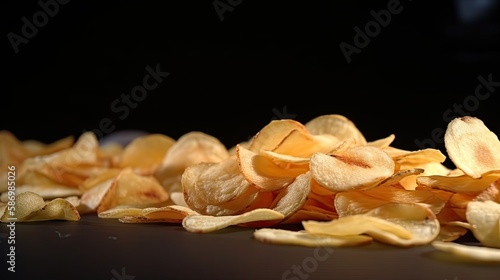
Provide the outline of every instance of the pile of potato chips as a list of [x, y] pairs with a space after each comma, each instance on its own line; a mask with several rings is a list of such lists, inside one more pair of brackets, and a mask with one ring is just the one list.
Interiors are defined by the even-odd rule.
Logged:
[[[7, 211], [8, 194], [6, 172], [1, 175], [0, 221], [7, 222], [10, 217], [19, 222], [50, 220], [78, 221], [81, 215], [94, 214], [101, 218], [112, 218], [124, 223], [177, 223], [189, 232], [206, 233], [232, 226], [253, 228], [254, 239], [266, 243], [308, 246], [359, 246], [377, 242], [403, 247], [431, 245], [437, 250], [453, 253], [461, 257], [494, 262], [500, 262], [500, 140], [479, 118], [467, 116], [454, 119], [448, 125], [444, 138], [447, 155], [457, 168], [451, 169], [445, 166], [446, 155], [437, 149], [405, 150], [392, 146], [395, 134], [368, 142], [352, 121], [342, 115], [331, 114], [317, 117], [303, 124], [291, 119], [273, 120], [265, 126], [250, 140], [229, 149], [215, 137], [199, 131], [188, 132], [176, 140], [161, 134], [141, 135], [125, 146], [117, 144], [100, 145], [93, 132], [85, 132], [76, 140], [70, 137], [48, 144], [32, 141], [21, 141], [7, 131], [0, 131], [0, 167], [7, 171], [8, 166], [16, 167], [16, 212]], [[477, 238], [478, 247], [454, 242], [469, 231]], [[286, 224], [299, 224], [304, 229], [297, 231], [283, 229]]]

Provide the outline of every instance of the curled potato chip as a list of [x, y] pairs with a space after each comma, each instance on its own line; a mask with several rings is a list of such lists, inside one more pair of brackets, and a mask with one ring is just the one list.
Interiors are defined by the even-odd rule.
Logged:
[[282, 220], [285, 216], [277, 211], [266, 208], [259, 208], [238, 215], [222, 216], [196, 215], [189, 215], [183, 219], [182, 226], [188, 231], [196, 233], [204, 233], [216, 231], [230, 226], [259, 221], [265, 221]]
[[[339, 141], [335, 136], [327, 134], [315, 135], [303, 130], [293, 130], [273, 149], [270, 151], [280, 154], [291, 155], [289, 156], [308, 158], [313, 154], [317, 152], [326, 153], [328, 152], [338, 145]], [[259, 153], [267, 150], [261, 149]]]
[[76, 221], [80, 221], [80, 215], [76, 207], [68, 201], [62, 198], [56, 198], [46, 203], [42, 208], [38, 210], [28, 217], [25, 221], [38, 221], [55, 220]]
[[395, 139], [395, 135], [394, 134], [390, 134], [390, 135], [384, 138], [379, 139], [374, 141], [367, 142], [366, 146], [371, 146], [383, 149], [388, 147], [392, 144]]
[[15, 204], [15, 209], [6, 208], [0, 220], [3, 222], [9, 222], [13, 221], [18, 222], [43, 221], [50, 220], [58, 220], [77, 221], [80, 219], [80, 215], [75, 206], [71, 204], [68, 200], [61, 198], [56, 198], [47, 202], [43, 198], [43, 197], [34, 192], [26, 191], [16, 195]]
[[253, 235], [256, 240], [266, 243], [288, 245], [296, 245], [310, 247], [330, 246], [333, 247], [344, 247], [359, 246], [369, 244], [374, 240], [369, 236], [364, 235], [342, 236], [333, 236], [314, 234], [304, 231], [295, 231], [272, 228], [262, 228], [254, 231]]
[[247, 149], [253, 152], [258, 153], [262, 150], [274, 150], [288, 135], [294, 131], [298, 131], [305, 134], [309, 134], [309, 132], [303, 124], [295, 120], [289, 119], [281, 119], [279, 120], [273, 120], [265, 126], [253, 137], [248, 145]]
[[444, 137], [444, 141], [447, 153], [454, 164], [466, 174], [474, 178], [479, 178], [485, 173], [492, 170], [500, 170], [500, 142], [496, 134], [489, 130], [483, 122], [483, 121], [475, 117], [469, 116], [456, 118], [449, 122]]
[[144, 174], [153, 174], [158, 169], [164, 158], [167, 152], [176, 141], [172, 138], [162, 134], [149, 134], [140, 136], [132, 140], [124, 149], [119, 160], [118, 167], [120, 168], [131, 167]]
[[353, 138], [357, 144], [362, 146], [368, 144], [364, 136], [350, 119], [342, 115], [336, 114], [329, 114], [327, 115], [322, 115], [314, 118], [305, 123], [305, 126], [310, 133], [315, 135], [326, 134], [333, 135], [341, 141], [345, 140], [349, 138]]
[[416, 178], [417, 185], [440, 189], [458, 193], [461, 192], [481, 192], [488, 188], [492, 183], [500, 179], [500, 170], [493, 170], [495, 171], [484, 172], [480, 177], [476, 178], [470, 176], [465, 174], [457, 176], [435, 175], [420, 176]]
[[276, 202], [270, 207], [274, 210], [279, 212], [283, 214], [285, 222], [287, 218], [291, 216], [300, 209], [304, 205], [309, 194], [311, 189], [311, 179], [310, 172], [307, 172], [298, 176], [297, 176], [295, 180], [281, 191], [275, 200]]
[[471, 201], [467, 204], [466, 213], [466, 220], [471, 225], [470, 229], [479, 242], [484, 245], [490, 247], [500, 248], [500, 204], [493, 201]]
[[465, 259], [478, 261], [485, 262], [500, 262], [500, 249], [485, 247], [471, 245], [467, 245], [454, 242], [438, 241], [433, 241], [431, 244], [433, 248], [440, 251], [450, 253], [461, 258]]
[[326, 155], [328, 154], [317, 153], [312, 156], [310, 162], [310, 169], [312, 177], [319, 184], [332, 191], [344, 191], [358, 189], [365, 189], [373, 186], [393, 175], [395, 171], [395, 162], [384, 152], [378, 148], [367, 146], [357, 146], [348, 149], [340, 154]]
[[380, 232], [389, 232], [402, 239], [412, 239], [412, 233], [403, 227], [397, 224], [378, 217], [361, 214], [358, 215], [354, 215], [342, 217], [331, 221], [318, 221], [310, 220], [301, 222], [304, 228], [308, 232], [314, 234], [319, 234], [337, 236], [351, 236], [365, 234], [373, 237], [376, 239], [380, 236]]
[[114, 218], [124, 223], [158, 223], [162, 222], [167, 223], [181, 223], [184, 218], [189, 215], [200, 214], [190, 209], [190, 208], [178, 205], [167, 205], [169, 206], [140, 208], [132, 207], [117, 207], [98, 213], [99, 218]]
[[10, 210], [7, 208], [4, 212], [0, 220], [4, 222], [13, 221], [21, 222], [26, 220], [37, 211], [41, 209], [45, 206], [45, 202], [43, 198], [36, 193], [29, 191], [21, 193], [15, 195], [15, 202], [14, 209]]
[[399, 225], [411, 232], [411, 238], [409, 239], [402, 238], [389, 232], [383, 232], [382, 235], [383, 242], [398, 246], [412, 246], [429, 244], [431, 242], [440, 234], [440, 223], [436, 216], [427, 205], [419, 203], [397, 203], [389, 203], [373, 209], [366, 213], [367, 215], [381, 218]]
[[[182, 175], [182, 183], [184, 196], [186, 204], [192, 209], [202, 214], [211, 215], [233, 215], [246, 208], [256, 198], [253, 195], [257, 193], [258, 189], [245, 179], [240, 172], [236, 158], [234, 156], [217, 163], [201, 163], [192, 165], [186, 168]], [[236, 207], [224, 207], [224, 203], [228, 203], [236, 199], [240, 199], [238, 205], [231, 205]]]
[[366, 234], [380, 242], [392, 245], [404, 247], [422, 245], [427, 244], [434, 240], [439, 234], [440, 224], [436, 217], [428, 207], [414, 203], [388, 203], [373, 209], [365, 214], [360, 214], [348, 216], [340, 217], [336, 220], [326, 222], [314, 221], [306, 221], [302, 222], [305, 230], [312, 233], [319, 234], [324, 234], [337, 236]]
[[394, 186], [382, 186], [364, 191], [355, 190], [338, 193], [335, 198], [335, 207], [340, 217], [341, 216], [345, 216], [366, 213], [371, 210], [388, 203], [417, 203], [426, 205], [436, 214], [442, 210], [447, 200], [440, 197], [430, 190], [423, 189], [421, 190], [408, 190]]
[[181, 179], [183, 171], [189, 166], [197, 163], [208, 162], [219, 162], [229, 157], [229, 153], [224, 144], [220, 142], [217, 138], [200, 131], [191, 131], [181, 136], [169, 149], [165, 155], [158, 170], [155, 172], [155, 176], [168, 192], [182, 191]]
[[272, 191], [281, 189], [287, 186], [294, 181], [295, 177], [307, 171], [309, 167], [306, 165], [297, 165], [287, 168], [280, 166], [268, 158], [243, 147], [238, 145], [236, 149], [236, 157], [240, 172], [244, 177], [245, 179], [264, 191]]
[[151, 176], [143, 176], [136, 173], [129, 167], [122, 170], [112, 181], [110, 186], [108, 187], [97, 208], [97, 213], [122, 205], [137, 207], [142, 208], [165, 203], [169, 200], [169, 195], [155, 178]]

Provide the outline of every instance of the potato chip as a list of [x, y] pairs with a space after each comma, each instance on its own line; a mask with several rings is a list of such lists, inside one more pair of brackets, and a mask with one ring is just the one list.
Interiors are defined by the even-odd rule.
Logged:
[[197, 215], [189, 215], [182, 220], [182, 225], [187, 231], [197, 233], [205, 233], [220, 230], [230, 226], [257, 221], [269, 221], [282, 220], [285, 216], [277, 211], [266, 208], [260, 208], [237, 215], [221, 216]]
[[208, 163], [221, 162], [229, 157], [229, 153], [224, 144], [223, 144], [216, 138], [208, 134], [198, 131], [192, 131], [183, 135], [173, 144], [165, 155], [160, 166], [154, 175], [162, 185], [168, 192], [182, 191], [181, 179], [183, 171], [189, 166], [198, 163]]
[[333, 236], [352, 236], [365, 234], [373, 237], [377, 237], [380, 235], [380, 231], [389, 232], [400, 238], [410, 240], [413, 234], [402, 226], [378, 217], [362, 214], [357, 215], [353, 215], [342, 217], [329, 221], [317, 221], [311, 220], [303, 221], [302, 224], [306, 231], [312, 234], [319, 234]]
[[167, 205], [169, 206], [140, 208], [132, 207], [127, 207], [119, 206], [99, 213], [97, 217], [104, 218], [108, 218], [117, 219], [121, 222], [126, 223], [178, 223], [180, 224], [185, 217], [189, 215], [196, 215], [200, 214], [187, 207], [176, 205]]
[[168, 151], [176, 141], [172, 138], [162, 134], [149, 134], [147, 135], [139, 136], [131, 141], [124, 149], [119, 160], [118, 167], [121, 168], [131, 167], [141, 174], [149, 175], [154, 173], [159, 167]]
[[[340, 141], [335, 136], [327, 134], [317, 135], [310, 134], [308, 131], [300, 130], [293, 130], [286, 136], [284, 138], [275, 148], [270, 151], [280, 154], [288, 155], [296, 157], [309, 158], [313, 154], [317, 152], [326, 153], [336, 147]], [[258, 153], [263, 151], [268, 151], [262, 148]]]
[[312, 178], [327, 189], [334, 191], [344, 191], [358, 189], [364, 189], [372, 187], [393, 175], [395, 171], [395, 162], [384, 152], [378, 148], [367, 146], [357, 146], [348, 149], [340, 154], [326, 155], [328, 154], [317, 153], [312, 156], [310, 162], [310, 167]]
[[249, 150], [256, 153], [260, 153], [261, 150], [267, 150], [272, 151], [289, 135], [294, 131], [299, 131], [300, 133], [309, 134], [309, 132], [303, 124], [295, 120], [289, 119], [282, 119], [278, 120], [273, 120], [265, 126], [259, 131], [256, 134], [251, 140], [247, 148]]
[[500, 170], [500, 142], [497, 136], [487, 128], [483, 121], [475, 117], [469, 116], [456, 118], [449, 122], [445, 133], [444, 140], [447, 153], [453, 163], [466, 174], [473, 178], [480, 178], [483, 174], [493, 170]]
[[[236, 158], [234, 156], [217, 163], [201, 163], [192, 165], [186, 168], [182, 175], [182, 183], [184, 196], [186, 204], [193, 210], [206, 215], [230, 215], [235, 214], [249, 205], [256, 198], [252, 195], [257, 193], [258, 189], [245, 179], [240, 172]], [[231, 209], [224, 207], [217, 207], [238, 198], [242, 200], [238, 209]]]
[[75, 206], [68, 201], [62, 198], [56, 198], [46, 203], [43, 207], [35, 212], [23, 221], [40, 221], [55, 220], [76, 221], [80, 221], [80, 215]]
[[278, 165], [268, 158], [252, 151], [241, 146], [237, 146], [236, 151], [237, 162], [240, 172], [248, 182], [250, 182], [264, 191], [272, 191], [281, 189], [287, 186], [294, 181], [295, 177], [307, 171], [310, 167], [301, 165], [291, 166], [295, 168], [285, 168]]
[[283, 222], [286, 222], [286, 219], [291, 216], [296, 212], [304, 205], [309, 194], [311, 189], [311, 177], [309, 172], [307, 172], [298, 176], [297, 176], [295, 180], [281, 191], [271, 206], [272, 209], [281, 213], [284, 215]]
[[15, 195], [15, 209], [9, 210], [8, 207], [0, 218], [1, 222], [12, 222], [14, 218], [16, 222], [22, 222], [28, 219], [32, 215], [45, 206], [45, 202], [43, 198], [39, 195], [33, 192], [28, 191], [28, 192], [19, 193]]
[[335, 198], [335, 207], [340, 217], [365, 213], [373, 209], [388, 203], [417, 203], [426, 205], [436, 214], [442, 210], [447, 200], [445, 200], [429, 190], [408, 190], [394, 186], [387, 185], [389, 186], [382, 186], [364, 191], [355, 190], [338, 193]]
[[378, 139], [373, 141], [367, 142], [366, 146], [371, 146], [383, 149], [388, 147], [392, 144], [395, 139], [395, 135], [394, 134], [390, 134], [390, 135], [384, 138]]
[[424, 176], [420, 176], [416, 178], [417, 185], [422, 186], [455, 192], [467, 192], [471, 193], [474, 192], [478, 193], [483, 191], [489, 187], [492, 183], [500, 179], [500, 170], [496, 171], [491, 171], [483, 173], [480, 177], [475, 178], [465, 174], [458, 176], [432, 175]]
[[168, 202], [169, 195], [155, 178], [151, 176], [144, 176], [137, 174], [130, 167], [122, 170], [119, 175], [115, 177], [99, 204], [97, 208], [97, 214], [120, 205], [124, 205], [142, 208], [143, 207], [152, 206]]
[[326, 115], [322, 115], [314, 118], [305, 123], [305, 126], [310, 133], [316, 135], [326, 134], [333, 135], [341, 141], [351, 138], [355, 139], [357, 145], [363, 146], [367, 144], [367, 142], [364, 136], [355, 125], [353, 122], [346, 117], [342, 115], [336, 114], [330, 114]]
[[470, 229], [479, 242], [485, 246], [491, 247], [500, 248], [500, 204], [492, 201], [472, 201], [467, 204], [466, 213], [466, 220], [471, 225]]
[[334, 247], [343, 247], [360, 246], [372, 243], [373, 239], [369, 236], [364, 235], [342, 236], [333, 236], [314, 234], [304, 231], [295, 231], [272, 228], [261, 228], [254, 231], [253, 235], [256, 240], [266, 243], [288, 245], [294, 245], [310, 247], [321, 247], [325, 246]]
[[302, 224], [307, 232], [318, 234], [322, 234], [338, 236], [367, 234], [379, 242], [402, 247], [422, 245], [427, 244], [434, 240], [439, 233], [440, 224], [436, 217], [428, 207], [413, 203], [388, 203], [371, 210], [365, 214], [360, 214], [341, 217], [335, 220], [326, 222], [314, 221], [303, 221]]
[[453, 242], [433, 241], [431, 244], [433, 248], [440, 251], [452, 254], [466, 260], [469, 260], [485, 262], [493, 262], [495, 263], [500, 262], [500, 249], [485, 247], [471, 245], [467, 245]]

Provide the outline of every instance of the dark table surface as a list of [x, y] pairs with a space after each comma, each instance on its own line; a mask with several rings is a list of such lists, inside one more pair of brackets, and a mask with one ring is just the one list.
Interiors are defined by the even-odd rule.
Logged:
[[[7, 271], [7, 262], [2, 261], [2, 279], [137, 279], [328, 279], [461, 279], [499, 279], [500, 265], [468, 262], [437, 251], [430, 246], [422, 246], [410, 248], [400, 248], [377, 243], [360, 247], [338, 248], [316, 248], [262, 243], [252, 238], [253, 228], [232, 227], [210, 233], [190, 233], [179, 224], [158, 223], [154, 224], [125, 224], [113, 219], [103, 219], [91, 214], [82, 216], [79, 222], [52, 221], [16, 223], [15, 273]], [[2, 226], [1, 259], [5, 261], [7, 249], [6, 227]], [[458, 241], [465, 243], [475, 242], [473, 236], [466, 235]]]

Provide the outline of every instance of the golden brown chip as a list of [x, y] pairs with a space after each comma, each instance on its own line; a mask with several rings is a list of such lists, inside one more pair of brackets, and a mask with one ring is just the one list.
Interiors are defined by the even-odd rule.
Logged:
[[298, 131], [305, 134], [309, 134], [309, 132], [302, 123], [295, 120], [289, 119], [282, 119], [278, 120], [273, 120], [268, 124], [261, 129], [251, 140], [249, 144], [247, 149], [253, 152], [258, 153], [262, 150], [267, 150], [271, 151], [275, 149], [288, 135], [294, 131]]
[[197, 233], [204, 233], [216, 231], [230, 226], [247, 223], [258, 221], [269, 221], [282, 220], [285, 216], [277, 211], [266, 208], [260, 208], [237, 215], [223, 216], [195, 215], [189, 215], [182, 220], [182, 225], [187, 231]]
[[43, 207], [35, 212], [23, 221], [40, 221], [55, 220], [76, 221], [80, 221], [80, 215], [75, 206], [68, 201], [62, 198], [56, 198], [46, 203]]
[[340, 154], [326, 155], [328, 154], [317, 153], [312, 156], [310, 162], [310, 167], [312, 178], [319, 184], [332, 191], [344, 191], [358, 189], [366, 189], [374, 186], [393, 175], [395, 171], [395, 162], [384, 152], [378, 148], [367, 146], [357, 146], [348, 149]]
[[344, 236], [333, 236], [314, 234], [304, 231], [294, 231], [281, 229], [267, 228], [262, 228], [254, 231], [253, 235], [256, 240], [266, 243], [288, 245], [294, 245], [310, 247], [322, 247], [326, 246], [335, 247], [348, 247], [365, 245], [371, 243], [373, 239], [369, 236], [364, 235]]
[[237, 146], [236, 151], [236, 157], [240, 172], [248, 182], [250, 182], [264, 191], [272, 191], [281, 189], [287, 186], [294, 181], [295, 177], [307, 171], [310, 167], [302, 165], [294, 165], [287, 168], [278, 165], [267, 157], [258, 154], [241, 146]]
[[170, 196], [153, 176], [144, 176], [137, 174], [130, 168], [124, 168], [119, 175], [114, 178], [110, 186], [101, 200], [97, 209], [97, 213], [122, 205], [142, 208], [161, 204], [167, 202]]
[[316, 135], [327, 134], [332, 135], [339, 139], [339, 141], [343, 141], [349, 138], [355, 139], [356, 143], [361, 146], [366, 145], [367, 142], [364, 136], [352, 121], [346, 117], [342, 115], [336, 114], [329, 114], [327, 115], [322, 115], [312, 119], [304, 124], [305, 126], [310, 133]]
[[471, 226], [471, 231], [480, 243], [486, 246], [491, 247], [500, 248], [500, 204], [493, 201], [472, 201], [467, 204], [466, 213], [466, 220]]
[[[202, 214], [211, 215], [228, 215], [235, 214], [249, 205], [256, 198], [251, 196], [258, 191], [253, 185], [244, 178], [240, 172], [237, 161], [235, 157], [231, 157], [217, 163], [201, 163], [192, 165], [186, 168], [182, 175], [182, 183], [185, 203], [192, 209]], [[239, 205], [239, 209], [230, 209], [223, 207], [217, 207], [238, 198], [243, 198], [247, 203]]]
[[172, 138], [162, 134], [149, 134], [133, 139], [124, 149], [121, 155], [118, 167], [121, 168], [131, 167], [142, 174], [153, 174], [159, 167], [168, 151], [176, 141]]
[[466, 174], [473, 178], [480, 178], [483, 174], [493, 170], [500, 170], [500, 142], [496, 134], [489, 130], [483, 122], [483, 121], [475, 117], [469, 116], [464, 116], [452, 120], [448, 125], [445, 133], [444, 140], [447, 153], [454, 164]]
[[471, 245], [467, 245], [453, 242], [435, 241], [430, 244], [436, 249], [443, 252], [450, 253], [463, 259], [484, 262], [491, 262], [495, 263], [500, 262], [500, 249], [485, 247]]
[[224, 144], [222, 143], [216, 138], [208, 134], [198, 131], [192, 131], [183, 135], [173, 144], [165, 155], [161, 164], [155, 174], [155, 176], [168, 192], [182, 191], [181, 178], [184, 171], [188, 166], [199, 163], [214, 163], [223, 161], [229, 157], [229, 153]]
[[[19, 193], [15, 195], [15, 201], [9, 198], [9, 202], [7, 202], [7, 207], [0, 219], [3, 222], [22, 222], [28, 219], [32, 215], [45, 206], [45, 202], [43, 198], [38, 194], [33, 192], [27, 191], [28, 192]], [[9, 206], [14, 207], [9, 209]], [[13, 203], [8, 204], [12, 201]]]

